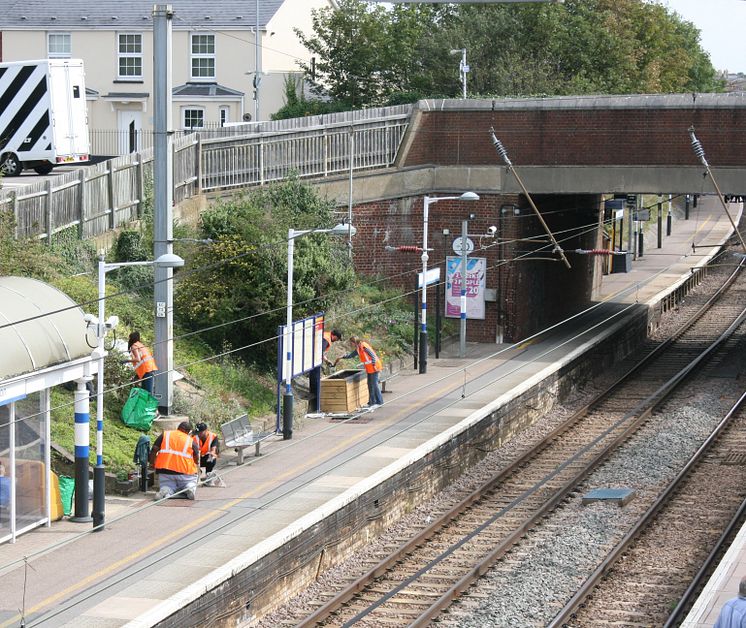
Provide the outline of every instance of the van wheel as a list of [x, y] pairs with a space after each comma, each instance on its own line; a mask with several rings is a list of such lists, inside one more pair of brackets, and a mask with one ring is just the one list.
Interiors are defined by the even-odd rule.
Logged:
[[50, 162], [42, 165], [38, 165], [33, 168], [35, 172], [39, 175], [47, 175], [52, 171], [54, 166]]
[[6, 176], [20, 176], [22, 169], [21, 163], [16, 155], [12, 153], [5, 153], [0, 159], [0, 172]]

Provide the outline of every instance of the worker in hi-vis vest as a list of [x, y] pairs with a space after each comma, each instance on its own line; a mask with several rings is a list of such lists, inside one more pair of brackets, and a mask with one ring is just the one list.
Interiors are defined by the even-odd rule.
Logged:
[[367, 379], [369, 398], [367, 407], [374, 407], [383, 405], [383, 400], [379, 382], [379, 374], [383, 367], [383, 362], [377, 355], [369, 343], [362, 341], [358, 336], [351, 336], [349, 341], [352, 348], [350, 352], [342, 356], [335, 361], [335, 366], [340, 360], [351, 358], [357, 355], [364, 367], [367, 375]]
[[316, 412], [320, 412], [320, 390], [322, 374], [322, 365], [334, 366], [334, 362], [328, 357], [328, 351], [333, 343], [342, 339], [342, 333], [338, 330], [334, 329], [332, 330], [323, 332], [321, 344], [322, 353], [321, 358], [321, 364], [309, 371], [309, 410]]
[[340, 331], [334, 329], [323, 333], [322, 344], [322, 361], [332, 367], [334, 364], [328, 357], [328, 352], [333, 342], [342, 340], [342, 335]]
[[159, 489], [155, 496], [156, 501], [176, 494], [191, 500], [195, 499], [197, 485], [199, 477], [199, 449], [191, 432], [191, 424], [185, 421], [179, 424], [178, 429], [165, 431], [157, 437], [151, 450], [150, 461], [158, 476]]
[[134, 331], [129, 336], [128, 347], [131, 357], [131, 361], [135, 370], [137, 380], [141, 382], [141, 387], [151, 394], [153, 394], [153, 379], [157, 370], [157, 365], [149, 349], [142, 343], [139, 331]]
[[195, 430], [194, 438], [199, 450], [200, 455], [199, 466], [206, 469], [206, 473], [211, 473], [216, 465], [219, 449], [219, 440], [217, 435], [209, 430], [206, 423], [201, 422], [196, 425]]

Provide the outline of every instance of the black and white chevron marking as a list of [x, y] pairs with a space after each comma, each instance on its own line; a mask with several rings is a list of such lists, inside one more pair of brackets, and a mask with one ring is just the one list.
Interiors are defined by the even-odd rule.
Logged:
[[0, 151], [7, 150], [19, 153], [19, 157], [28, 152], [48, 150], [51, 135], [49, 103], [46, 69], [43, 65], [19, 65], [0, 68]]

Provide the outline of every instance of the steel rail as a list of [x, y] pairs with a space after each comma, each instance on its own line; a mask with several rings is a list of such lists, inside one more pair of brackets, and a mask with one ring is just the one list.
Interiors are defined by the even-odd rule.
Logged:
[[[553, 440], [567, 432], [595, 406], [610, 395], [628, 379], [667, 349], [701, 318], [733, 283], [743, 265], [743, 261], [721, 285], [715, 294], [711, 297], [669, 338], [651, 351], [608, 387], [515, 461], [436, 520], [311, 614], [296, 625], [307, 627], [320, 623], [366, 587], [369, 583], [382, 575], [417, 547], [423, 544], [445, 526], [533, 458]], [[695, 362], [672, 378], [621, 420], [619, 424], [629, 421], [637, 413], [637, 418], [579, 473], [568, 481], [532, 516], [528, 518], [482, 561], [470, 569], [469, 573], [426, 610], [424, 614], [410, 625], [415, 626], [423, 625], [449, 605], [452, 600], [479, 577], [514, 544], [535, 522], [564, 498], [588, 474], [648, 418], [654, 407], [660, 404], [664, 397], [664, 392], [669, 393], [690, 374], [692, 369], [704, 359], [701, 355]], [[722, 334], [717, 342], [724, 340]], [[712, 351], [711, 347], [707, 351], [707, 356]]]
[[[603, 561], [586, 580], [577, 592], [565, 605], [549, 624], [547, 628], [559, 628], [566, 625], [573, 615], [609, 570], [617, 563], [619, 559], [672, 498], [675, 492], [687, 478], [694, 468], [701, 463], [707, 453], [720, 436], [730, 425], [736, 412], [741, 408], [746, 398], [745, 393], [738, 400], [710, 435], [692, 456], [687, 463], [634, 525], [607, 555]], [[739, 318], [741, 323], [746, 317], [746, 309]], [[744, 509], [743, 504], [739, 512]]]

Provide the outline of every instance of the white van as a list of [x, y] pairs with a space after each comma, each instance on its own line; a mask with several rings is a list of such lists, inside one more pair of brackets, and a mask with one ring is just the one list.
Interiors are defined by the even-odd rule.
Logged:
[[0, 173], [6, 176], [17, 176], [25, 169], [32, 169], [39, 174], [48, 174], [55, 165], [87, 162], [89, 158], [89, 142], [83, 61], [78, 59], [46, 59], [42, 60], [0, 63]]

